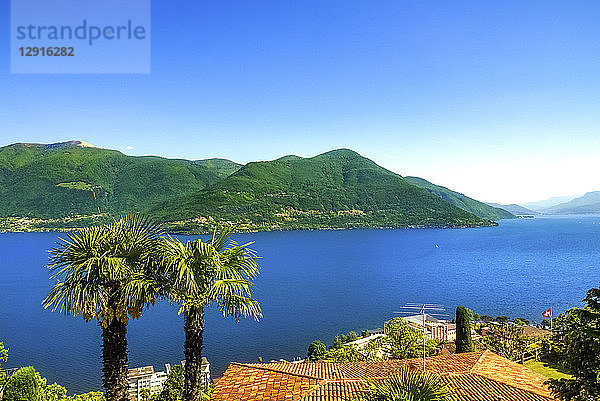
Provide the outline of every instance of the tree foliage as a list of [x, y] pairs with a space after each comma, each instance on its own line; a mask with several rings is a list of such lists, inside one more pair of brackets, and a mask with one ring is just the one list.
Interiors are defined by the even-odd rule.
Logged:
[[47, 379], [42, 377], [32, 366], [28, 367], [22, 367], [9, 377], [4, 388], [3, 401], [101, 401], [106, 401], [103, 392], [93, 392], [70, 396], [67, 396], [67, 389], [56, 383], [47, 385]]
[[30, 401], [44, 401], [44, 390], [46, 386], [46, 379], [43, 379], [37, 371], [33, 367], [29, 366], [30, 367], [22, 367], [9, 377], [9, 378], [4, 389], [3, 397], [3, 401], [21, 401], [25, 400]]
[[8, 360], [8, 353], [9, 349], [4, 347], [4, 343], [0, 342], [0, 388], [4, 387], [4, 385], [7, 379], [7, 377], [5, 373], [1, 371], [2, 369], [2, 364]]
[[515, 324], [522, 326], [524, 325], [528, 325], [530, 323], [529, 320], [521, 317], [518, 317], [513, 320]]
[[456, 346], [456, 353], [474, 352], [475, 348], [471, 336], [473, 314], [471, 310], [463, 306], [458, 306], [456, 310], [456, 338], [455, 342]]
[[163, 386], [162, 390], [157, 397], [157, 401], [183, 401], [184, 385], [184, 368], [180, 365], [173, 365], [169, 373], [166, 381]]
[[333, 345], [332, 348], [340, 348], [345, 344], [358, 340], [359, 338], [358, 334], [354, 331], [351, 331], [346, 334], [340, 334], [334, 337]]
[[492, 326], [486, 336], [482, 337], [480, 344], [483, 348], [488, 349], [508, 359], [512, 359], [519, 356], [532, 344], [538, 341], [538, 339], [527, 337], [523, 335], [524, 330], [522, 326], [512, 325], [504, 325], [500, 326]]
[[586, 304], [584, 308], [572, 308], [554, 320], [553, 347], [559, 363], [575, 377], [572, 379], [551, 379], [551, 389], [566, 401], [590, 401], [600, 399], [600, 288], [594, 288], [589, 290], [585, 299]]
[[307, 353], [307, 359], [310, 361], [325, 360], [327, 357], [327, 349], [325, 344], [318, 340], [315, 340], [309, 345]]
[[43, 401], [62, 401], [66, 399], [67, 393], [67, 389], [62, 386], [56, 383], [48, 385], [43, 389]]
[[214, 230], [211, 240], [205, 242], [200, 239], [183, 243], [175, 238], [170, 238], [161, 245], [161, 251], [165, 265], [167, 280], [167, 296], [172, 300], [180, 303], [183, 311], [192, 307], [200, 307], [214, 303], [225, 317], [231, 316], [236, 320], [240, 317], [252, 317], [258, 320], [262, 315], [259, 304], [252, 296], [253, 281], [259, 274], [256, 252], [250, 248], [251, 243], [240, 245], [231, 239], [234, 231], [234, 226], [228, 225]]
[[[376, 359], [378, 350], [386, 357], [392, 359], [401, 359], [423, 357], [423, 333], [412, 326], [402, 318], [395, 318], [386, 323], [385, 327], [386, 335], [382, 337], [379, 337], [370, 341], [367, 350], [369, 359]], [[438, 342], [434, 340], [425, 340], [425, 355], [429, 356], [437, 354], [438, 350]]]
[[90, 392], [82, 394], [67, 397], [65, 401], [106, 401], [106, 399], [103, 393], [101, 392]]
[[366, 359], [364, 355], [360, 353], [356, 347], [352, 346], [345, 345], [341, 347], [328, 350], [324, 359], [331, 362], [343, 363], [350, 362], [355, 362], [362, 361]]
[[440, 376], [430, 372], [423, 372], [405, 367], [398, 373], [385, 381], [370, 381], [361, 398], [362, 401], [451, 401], [453, 398], [449, 388], [442, 382]]
[[480, 318], [482, 322], [487, 323], [489, 323], [495, 320], [494, 319], [492, 316], [486, 315], [481, 315]]
[[83, 318], [88, 321], [94, 318], [105, 328], [115, 319], [127, 324], [129, 316], [138, 318], [146, 306], [157, 299], [157, 293], [146, 287], [135, 287], [147, 272], [155, 271], [158, 265], [158, 256], [155, 251], [160, 247], [160, 240], [163, 233], [162, 228], [151, 220], [137, 215], [123, 217], [108, 224], [81, 229], [67, 235], [67, 239], [60, 239], [56, 248], [52, 249], [49, 267], [54, 273], [51, 279], [59, 281], [43, 301], [43, 306], [70, 315], [81, 313]]
[[4, 345], [1, 341], [0, 343], [0, 369], [2, 368], [2, 364], [6, 362], [8, 359], [8, 353], [9, 349], [7, 347], [6, 349]]

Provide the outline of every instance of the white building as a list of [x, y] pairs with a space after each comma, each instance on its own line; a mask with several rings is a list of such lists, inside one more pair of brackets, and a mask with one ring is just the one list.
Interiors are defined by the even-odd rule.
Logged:
[[[425, 332], [428, 339], [433, 339], [452, 342], [456, 340], [456, 325], [447, 321], [438, 319], [425, 313]], [[402, 318], [412, 326], [423, 332], [423, 317], [422, 313], [417, 315], [407, 316]]]
[[[150, 395], [159, 394], [162, 390], [163, 386], [166, 381], [171, 369], [171, 364], [165, 364], [165, 371], [155, 372], [153, 366], [148, 366], [131, 369], [128, 370], [129, 395], [130, 401], [142, 401], [142, 390], [148, 388]], [[202, 370], [202, 387], [208, 387], [210, 383], [210, 365], [206, 358], [203, 357], [201, 366]], [[185, 367], [185, 360], [180, 363]]]
[[168, 373], [162, 372], [154, 372], [153, 366], [146, 366], [128, 370], [129, 394], [130, 401], [142, 401], [142, 389], [148, 389], [151, 395], [160, 393], [164, 383], [167, 379]]

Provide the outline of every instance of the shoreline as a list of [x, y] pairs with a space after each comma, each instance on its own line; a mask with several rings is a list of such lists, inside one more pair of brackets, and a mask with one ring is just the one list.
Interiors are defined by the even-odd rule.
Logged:
[[[498, 222], [491, 222], [494, 224], [484, 225], [424, 225], [416, 224], [412, 225], [386, 226], [371, 225], [344, 227], [277, 227], [260, 229], [256, 228], [239, 229], [234, 232], [239, 233], [277, 232], [296, 231], [334, 231], [357, 230], [412, 230], [435, 229], [470, 229], [498, 227]], [[92, 226], [93, 225], [82, 225], [73, 227], [64, 226], [52, 227], [42, 226], [13, 229], [9, 228], [8, 229], [0, 228], [0, 234], [5, 233], [33, 233], [38, 232], [42, 233], [57, 232], [70, 232]], [[192, 228], [178, 228], [168, 227], [168, 223], [166, 223], [165, 233], [175, 235], [204, 235], [212, 233], [212, 229]]]

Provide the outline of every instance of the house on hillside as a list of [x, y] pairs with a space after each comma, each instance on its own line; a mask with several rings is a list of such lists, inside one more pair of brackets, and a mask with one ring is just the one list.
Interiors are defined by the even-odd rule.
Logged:
[[[438, 319], [425, 313], [425, 331], [428, 339], [433, 339], [453, 342], [456, 338], [456, 325], [447, 321]], [[403, 317], [410, 325], [421, 331], [423, 330], [423, 315], [421, 314]]]
[[[211, 400], [216, 401], [236, 400], [253, 401], [344, 401], [356, 399], [364, 388], [368, 380], [384, 381], [405, 366], [419, 370], [423, 369], [423, 359], [372, 361], [349, 363], [329, 363], [325, 362], [303, 363], [287, 363], [283, 362], [250, 364], [232, 363], [222, 377], [217, 381]], [[546, 378], [516, 363], [512, 362], [489, 351], [438, 356], [426, 358], [426, 370], [439, 374], [454, 394], [457, 401], [555, 401], [546, 384]]]

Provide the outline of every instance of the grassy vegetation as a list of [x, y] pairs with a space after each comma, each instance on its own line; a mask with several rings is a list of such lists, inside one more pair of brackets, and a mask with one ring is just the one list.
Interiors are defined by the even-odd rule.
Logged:
[[70, 189], [91, 191], [93, 190], [93, 186], [89, 184], [84, 182], [79, 181], [77, 182], [72, 182], [60, 183], [56, 185], [56, 186]]
[[537, 361], [532, 360], [525, 363], [524, 366], [531, 370], [551, 379], [560, 379], [564, 378], [566, 379], [570, 379], [573, 377], [561, 370], [559, 366], [547, 362]]

